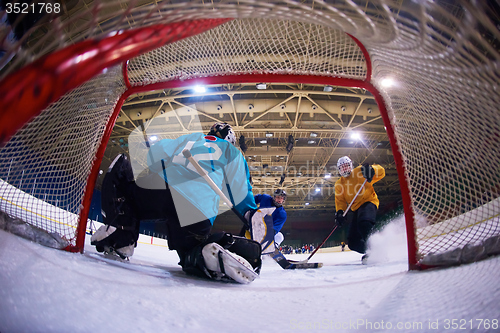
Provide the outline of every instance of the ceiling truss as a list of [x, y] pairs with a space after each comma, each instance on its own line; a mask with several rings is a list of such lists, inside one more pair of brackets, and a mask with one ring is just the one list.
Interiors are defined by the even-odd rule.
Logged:
[[[399, 200], [399, 185], [391, 149], [383, 122], [373, 96], [361, 89], [332, 87], [330, 92], [323, 86], [296, 84], [268, 84], [266, 90], [256, 89], [255, 85], [239, 84], [208, 86], [205, 93], [193, 92], [192, 87], [151, 92], [133, 96], [124, 104], [117, 120], [106, 151], [103, 169], [118, 153], [128, 152], [134, 141], [130, 139], [134, 133], [151, 141], [155, 137], [159, 139], [177, 137], [181, 135], [201, 131], [206, 133], [213, 123], [224, 121], [232, 125], [238, 140], [242, 135], [247, 148], [244, 154], [250, 169], [254, 193], [271, 193], [278, 188], [286, 189], [288, 196], [285, 208], [290, 209], [334, 209], [334, 184], [337, 179], [336, 162], [341, 156], [349, 155], [355, 163], [378, 163], [386, 168], [386, 177], [378, 183], [380, 202]], [[294, 147], [288, 152], [289, 138]], [[359, 134], [358, 139], [352, 137]]]

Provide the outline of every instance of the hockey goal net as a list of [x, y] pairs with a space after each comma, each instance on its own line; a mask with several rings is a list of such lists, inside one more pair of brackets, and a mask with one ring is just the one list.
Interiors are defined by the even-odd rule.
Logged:
[[500, 232], [500, 131], [498, 82], [500, 73], [498, 10], [483, 3], [438, 1], [424, 2], [384, 0], [373, 1], [252, 1], [202, 2], [197, 1], [153, 2], [145, 1], [68, 1], [26, 24], [27, 15], [19, 15], [9, 21], [9, 7], [2, 8], [1, 44], [5, 52], [0, 60], [0, 94], [2, 101], [0, 167], [0, 210], [50, 232], [56, 232], [71, 243], [69, 250], [82, 251], [92, 195], [104, 149], [121, 107], [128, 96], [139, 92], [202, 83], [273, 82], [298, 82], [364, 88], [375, 96], [390, 139], [398, 171], [406, 220], [410, 268], [465, 262], [472, 256], [475, 260], [497, 252]]

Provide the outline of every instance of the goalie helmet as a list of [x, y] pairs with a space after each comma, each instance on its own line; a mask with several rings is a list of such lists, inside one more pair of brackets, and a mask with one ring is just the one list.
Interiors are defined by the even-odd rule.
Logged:
[[234, 145], [236, 145], [236, 138], [235, 134], [230, 125], [226, 123], [218, 122], [213, 125], [207, 135], [212, 135], [218, 137], [227, 141]]
[[350, 175], [353, 169], [353, 165], [351, 160], [348, 156], [344, 156], [340, 158], [337, 163], [337, 166], [339, 173], [342, 177], [346, 177]]
[[281, 189], [277, 189], [274, 193], [273, 200], [276, 206], [282, 206], [282, 205], [285, 201], [287, 196], [285, 191]]

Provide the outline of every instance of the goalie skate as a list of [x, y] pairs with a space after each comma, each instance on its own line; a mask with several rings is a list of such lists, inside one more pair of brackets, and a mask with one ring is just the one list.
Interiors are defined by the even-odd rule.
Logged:
[[107, 254], [111, 254], [119, 256], [122, 259], [127, 259], [133, 255], [135, 246], [135, 243], [117, 248], [109, 244], [118, 244], [114, 241], [110, 241], [110, 237], [118, 228], [111, 226], [103, 225], [92, 235], [91, 240], [91, 245], [95, 245], [98, 252], [103, 252]]
[[203, 247], [202, 254], [207, 269], [213, 272], [221, 278], [227, 276], [239, 283], [246, 284], [250, 283], [258, 277], [258, 274], [253, 269], [251, 265], [247, 260], [240, 256], [225, 249], [220, 245], [216, 243], [209, 243]]
[[135, 246], [132, 244], [133, 245], [126, 246], [119, 249], [115, 249], [111, 247], [107, 246], [103, 246], [104, 253], [107, 254], [117, 256], [124, 260], [129, 260], [129, 258], [133, 255]]

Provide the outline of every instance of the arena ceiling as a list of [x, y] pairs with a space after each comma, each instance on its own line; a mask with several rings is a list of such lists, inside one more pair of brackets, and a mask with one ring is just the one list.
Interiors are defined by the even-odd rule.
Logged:
[[[317, 85], [291, 84], [276, 84], [265, 82], [267, 89], [257, 89], [256, 84], [237, 84], [205, 86], [205, 92], [197, 92], [198, 87], [190, 87], [144, 93], [130, 97], [123, 106], [110, 138], [101, 168], [105, 171], [117, 153], [129, 153], [134, 143], [133, 136], [147, 137], [151, 144], [162, 138], [174, 138], [180, 135], [200, 131], [207, 133], [213, 123], [222, 121], [231, 124], [236, 133], [240, 148], [250, 168], [254, 193], [271, 193], [278, 188], [283, 188], [289, 196], [284, 207], [288, 210], [297, 210], [314, 212], [334, 210], [334, 184], [339, 177], [336, 166], [338, 158], [345, 155], [350, 156], [355, 165], [366, 163], [383, 165], [387, 176], [375, 185], [382, 207], [387, 205], [394, 208], [401, 200], [398, 178], [390, 145], [383, 122], [373, 96], [365, 90]], [[242, 141], [248, 147], [242, 150]]]

